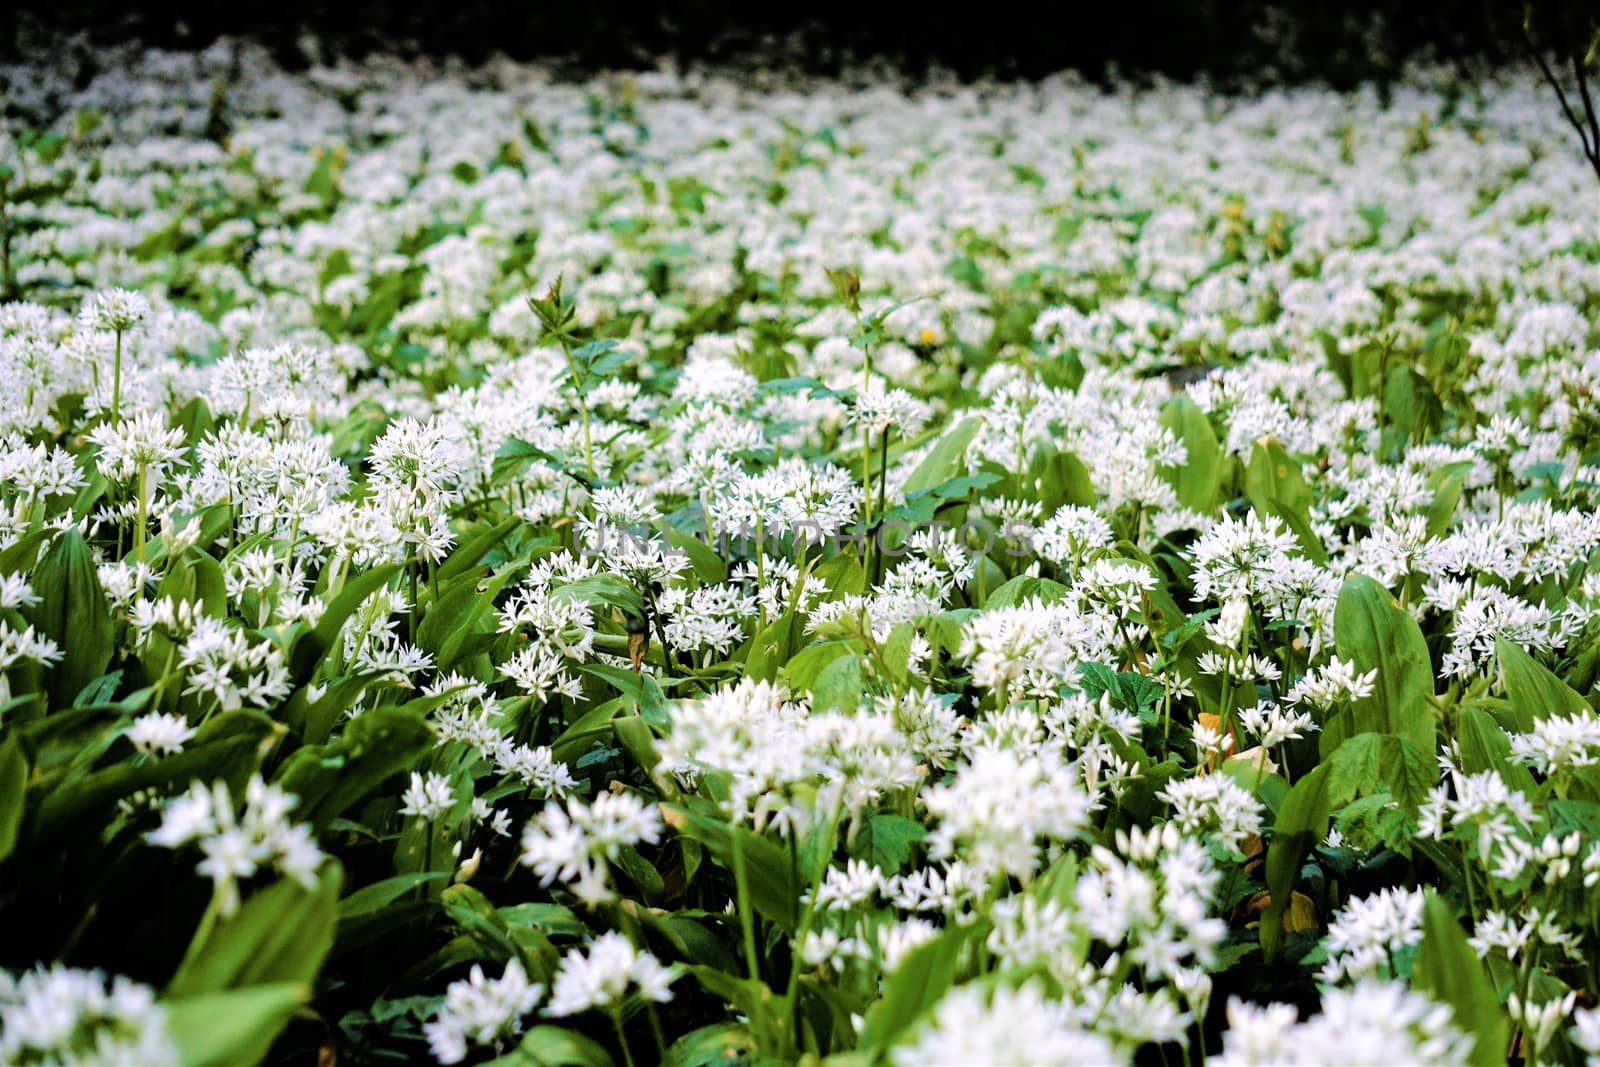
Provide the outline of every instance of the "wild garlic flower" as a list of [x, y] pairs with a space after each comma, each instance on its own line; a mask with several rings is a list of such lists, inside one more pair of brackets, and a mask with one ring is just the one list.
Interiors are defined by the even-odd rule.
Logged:
[[240, 903], [239, 883], [268, 868], [309, 888], [314, 887], [324, 857], [307, 825], [290, 822], [289, 813], [297, 799], [255, 776], [248, 781], [243, 812], [237, 812], [226, 783], [219, 780], [208, 786], [198, 782], [163, 806], [161, 825], [146, 836], [150, 844], [174, 850], [195, 843], [204, 855], [196, 870], [213, 881], [221, 914], [227, 916], [236, 911]]
[[142, 755], [171, 755], [182, 751], [187, 742], [194, 736], [195, 731], [183, 717], [175, 714], [149, 713], [136, 719], [126, 732], [127, 738]]
[[630, 793], [605, 792], [587, 803], [577, 798], [569, 799], [564, 806], [550, 803], [523, 829], [521, 863], [533, 869], [545, 886], [560, 881], [584, 903], [597, 904], [614, 899], [607, 872], [607, 861], [614, 860], [622, 847], [658, 843], [662, 827], [660, 813]]
[[435, 1061], [448, 1065], [464, 1061], [473, 1047], [499, 1046], [521, 1032], [524, 1017], [536, 1008], [546, 991], [541, 984], [530, 982], [519, 960], [512, 958], [498, 979], [487, 979], [480, 965], [474, 964], [467, 978], [451, 983], [435, 1016], [422, 1026]]
[[409, 784], [402, 795], [401, 815], [416, 818], [423, 821], [433, 821], [450, 811], [456, 804], [454, 784], [448, 776], [430, 772], [426, 775], [412, 771]]
[[1323, 995], [1321, 1012], [1300, 1023], [1293, 1005], [1274, 1004], [1255, 1006], [1231, 997], [1227, 1007], [1228, 1028], [1224, 1032], [1222, 1053], [1208, 1061], [1221, 1067], [1265, 1067], [1269, 1065], [1294, 1065], [1298, 1067], [1330, 1067], [1355, 1063], [1401, 1063], [1442, 1067], [1465, 1062], [1474, 1041], [1457, 1026], [1450, 1009], [1398, 984], [1366, 979], [1350, 989], [1328, 989]]
[[1425, 898], [1423, 892], [1399, 888], [1385, 889], [1366, 897], [1350, 899], [1331, 919], [1323, 943], [1329, 959], [1317, 974], [1321, 982], [1329, 984], [1355, 980], [1371, 976], [1387, 980], [1398, 979], [1396, 964], [1401, 951], [1420, 944], [1422, 936], [1422, 915]]
[[119, 975], [109, 978], [102, 971], [42, 966], [15, 976], [0, 969], [0, 1063], [11, 1065], [48, 1064], [123, 1064], [141, 1067], [176, 1067], [181, 1058], [168, 1032], [166, 1014], [150, 987]]
[[1033, 982], [1014, 989], [1001, 985], [987, 992], [979, 982], [960, 986], [941, 997], [930, 1017], [890, 1054], [895, 1067], [933, 1067], [950, 1064], [999, 1067], [1024, 1063], [1044, 1067], [1092, 1064], [1112, 1065], [1130, 1062], [1110, 1041], [1073, 1023], [1069, 1006], [1046, 997], [1041, 984]]
[[677, 976], [673, 969], [664, 966], [647, 951], [637, 949], [621, 934], [611, 930], [594, 940], [586, 952], [576, 947], [566, 954], [552, 984], [550, 1001], [545, 1010], [550, 1016], [568, 1016], [595, 1009], [617, 1011], [628, 994], [633, 993], [646, 1002], [663, 1003], [673, 999], [671, 985]]

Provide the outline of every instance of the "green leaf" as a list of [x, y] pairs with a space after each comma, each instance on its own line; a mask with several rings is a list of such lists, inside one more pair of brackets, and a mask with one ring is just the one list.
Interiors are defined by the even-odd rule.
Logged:
[[28, 765], [14, 732], [0, 746], [0, 864], [14, 851], [22, 823], [28, 778]]
[[982, 418], [970, 415], [943, 434], [908, 477], [902, 488], [904, 495], [932, 488], [965, 471], [964, 457], [966, 449], [982, 426]]
[[775, 842], [742, 826], [735, 826], [692, 810], [685, 805], [666, 803], [660, 805], [663, 818], [680, 834], [702, 843], [725, 869], [731, 872], [733, 868], [734, 839], [737, 835], [746, 870], [752, 905], [768, 919], [791, 932], [797, 927], [800, 890], [795, 884], [788, 854]]
[[818, 712], [836, 711], [853, 712], [859, 707], [863, 688], [862, 656], [851, 654], [837, 657], [827, 664], [817, 676], [811, 688], [813, 711]]
[[1319, 564], [1327, 563], [1326, 549], [1311, 528], [1309, 515], [1313, 497], [1300, 472], [1299, 463], [1288, 455], [1282, 444], [1272, 438], [1264, 438], [1255, 442], [1246, 471], [1246, 492], [1257, 513], [1278, 517], [1295, 536], [1307, 558]]
[[342, 875], [337, 863], [326, 864], [315, 888], [309, 890], [293, 880], [283, 879], [251, 895], [238, 912], [207, 931], [203, 925], [167, 989], [168, 996], [184, 996], [277, 983], [308, 984], [315, 978], [333, 943], [339, 911], [338, 896]]
[[1007, 581], [988, 595], [983, 604], [984, 609], [1015, 606], [1029, 599], [1037, 599], [1046, 605], [1058, 602], [1069, 595], [1070, 590], [1059, 582], [1049, 579], [1020, 575]]
[[1472, 467], [1471, 463], [1462, 462], [1445, 465], [1432, 473], [1427, 482], [1434, 494], [1427, 513], [1426, 533], [1431, 538], [1443, 537], [1449, 530], [1460, 498], [1465, 479]]
[[1423, 934], [1411, 974], [1413, 988], [1452, 1008], [1456, 1025], [1474, 1035], [1474, 1048], [1467, 1063], [1480, 1067], [1498, 1067], [1506, 1062], [1509, 1037], [1507, 1021], [1495, 989], [1461, 927], [1443, 899], [1430, 891], [1423, 908]]
[[934, 939], [915, 949], [904, 958], [885, 984], [882, 997], [873, 1003], [862, 1024], [860, 1049], [879, 1054], [890, 1047], [920, 1017], [943, 997], [956, 979], [958, 958], [972, 934], [974, 927], [948, 927]]
[[301, 683], [308, 682], [337, 639], [345, 622], [369, 596], [385, 586], [402, 568], [402, 564], [390, 563], [381, 565], [353, 577], [325, 608], [315, 628], [301, 636], [295, 645], [291, 657], [291, 676]]
[[1201, 515], [1213, 514], [1219, 501], [1222, 473], [1221, 452], [1214, 428], [1205, 412], [1186, 394], [1171, 399], [1163, 406], [1159, 418], [1160, 425], [1170, 430], [1185, 445], [1186, 459], [1182, 468], [1164, 468], [1161, 475], [1175, 488], [1181, 505]]
[[338, 909], [341, 922], [361, 918], [379, 911], [403, 897], [418, 886], [443, 879], [447, 874], [439, 872], [418, 872], [395, 875], [356, 890], [339, 901]]
[[744, 1024], [735, 1022], [719, 1022], [693, 1030], [679, 1038], [668, 1048], [662, 1067], [729, 1067], [733, 1064], [745, 1062], [757, 1052], [758, 1044]]
[[1288, 790], [1279, 809], [1265, 863], [1266, 880], [1271, 902], [1262, 917], [1259, 930], [1262, 949], [1268, 962], [1276, 962], [1283, 945], [1282, 922], [1303, 860], [1327, 834], [1333, 808], [1328, 787], [1329, 766], [1320, 764]]
[[384, 706], [365, 712], [349, 723], [340, 737], [328, 744], [303, 746], [284, 763], [274, 782], [300, 799], [296, 817], [320, 828], [375, 790], [385, 779], [408, 768], [432, 746], [433, 732], [424, 719], [424, 712], [408, 707]]
[[1328, 791], [1331, 797], [1340, 799], [1386, 792], [1410, 814], [1414, 815], [1438, 780], [1438, 769], [1431, 756], [1423, 753], [1400, 736], [1363, 732], [1349, 738], [1322, 764], [1328, 768]]
[[610, 606], [618, 608], [628, 615], [641, 618], [644, 613], [642, 598], [633, 585], [613, 575], [607, 574], [596, 574], [584, 577], [554, 590], [550, 595], [551, 600], [575, 600], [595, 606]]
[[1429, 757], [1435, 752], [1437, 725], [1432, 703], [1434, 677], [1425, 640], [1416, 621], [1402, 608], [1386, 588], [1367, 576], [1356, 574], [1346, 578], [1335, 607], [1335, 645], [1340, 657], [1354, 662], [1357, 672], [1377, 671], [1372, 696], [1354, 702], [1349, 710], [1332, 716], [1325, 722], [1319, 750], [1326, 758], [1348, 737], [1365, 731], [1401, 736]]
[[898, 874], [910, 860], [916, 845], [926, 837], [927, 829], [916, 820], [896, 814], [881, 813], [874, 815], [868, 820], [862, 835], [861, 849], [869, 863], [889, 875]]
[[510, 1053], [487, 1062], [484, 1067], [612, 1067], [613, 1061], [604, 1048], [591, 1039], [577, 1032], [549, 1025], [538, 1025], [526, 1032], [516, 1049]]
[[1524, 765], [1510, 761], [1511, 746], [1508, 736], [1490, 713], [1478, 707], [1467, 705], [1458, 708], [1456, 723], [1456, 740], [1460, 753], [1463, 771], [1468, 774], [1475, 774], [1494, 769], [1508, 785], [1531, 795], [1536, 788], [1530, 770]]
[[225, 780], [234, 796], [242, 795], [246, 780], [261, 764], [266, 743], [282, 729], [265, 716], [255, 711], [222, 712], [201, 726], [182, 752], [149, 762], [124, 762], [62, 782], [56, 781], [41, 800], [33, 831], [41, 837], [54, 837], [76, 821], [102, 811], [129, 794], [150, 788], [168, 792], [182, 791], [193, 781]]
[[181, 1067], [253, 1067], [265, 1058], [275, 1038], [310, 992], [304, 984], [281, 983], [207, 993], [164, 1000], [168, 1030], [179, 1051]]
[[721, 584], [727, 577], [727, 564], [715, 550], [698, 537], [669, 527], [666, 533], [669, 543], [686, 554], [694, 571], [702, 583], [709, 585]]
[[97, 576], [94, 558], [81, 533], [73, 526], [54, 540], [35, 569], [31, 583], [38, 602], [24, 609], [24, 615], [40, 634], [54, 642], [62, 652], [61, 661], [49, 670], [49, 687], [53, 706], [68, 706], [77, 694], [106, 671], [114, 648], [114, 622]]
[[1573, 718], [1588, 714], [1591, 710], [1587, 702], [1556, 675], [1538, 663], [1517, 644], [1504, 638], [1496, 638], [1496, 658], [1503, 674], [1506, 692], [1520, 732], [1530, 732], [1536, 721], [1551, 717]]
[[448, 582], [472, 570], [523, 520], [514, 515], [480, 532], [470, 539], [463, 541], [437, 571], [437, 578], [442, 582]]

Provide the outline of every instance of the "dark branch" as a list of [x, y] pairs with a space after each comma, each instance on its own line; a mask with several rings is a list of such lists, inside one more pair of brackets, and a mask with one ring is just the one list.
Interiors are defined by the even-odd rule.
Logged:
[[[1546, 80], [1555, 91], [1566, 119], [1578, 133], [1584, 155], [1600, 180], [1600, 144], [1591, 144], [1588, 126], [1574, 111], [1560, 82], [1533, 38], [1526, 18], [1521, 27], [1523, 39], [1529, 52], [1535, 60]], [[1588, 97], [1586, 80], [1580, 80], [1589, 114], [1593, 118], [1593, 109]]]

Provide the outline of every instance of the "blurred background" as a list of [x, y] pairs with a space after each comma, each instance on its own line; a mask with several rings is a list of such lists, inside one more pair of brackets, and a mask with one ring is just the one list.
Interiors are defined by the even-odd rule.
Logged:
[[[122, 0], [11, 0], [0, 7], [0, 48], [25, 53], [61, 31], [86, 34], [95, 44], [134, 39], [165, 47], [201, 48], [220, 35], [246, 35], [267, 45], [286, 66], [378, 51], [484, 59], [494, 54], [564, 60], [583, 68], [654, 66], [663, 59], [769, 65], [785, 61], [826, 74], [863, 57], [883, 56], [912, 71], [941, 66], [960, 75], [1034, 76], [1070, 67], [1095, 77], [1111, 72], [1236, 80], [1317, 78], [1339, 84], [1384, 77], [1421, 52], [1451, 63], [1501, 62], [1523, 51], [1524, 0], [1107, 0], [1097, 3], [959, 2], [954, 10], [855, 0], [820, 0], [791, 4], [752, 3], [747, 0], [680, 0], [655, 5], [628, 0], [591, 0], [562, 4], [525, 0], [192, 0], [143, 5]], [[1538, 0], [1533, 11], [1535, 40], [1555, 56], [1587, 52], [1600, 3]]]

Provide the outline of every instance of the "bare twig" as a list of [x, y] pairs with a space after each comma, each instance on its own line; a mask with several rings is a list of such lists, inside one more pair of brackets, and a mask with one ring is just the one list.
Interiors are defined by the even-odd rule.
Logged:
[[1533, 37], [1530, 26], [1532, 14], [1530, 6], [1521, 26], [1522, 36], [1527, 49], [1538, 65], [1545, 79], [1554, 90], [1567, 121], [1577, 131], [1584, 156], [1600, 181], [1600, 125], [1588, 87], [1583, 60], [1576, 50], [1571, 57], [1586, 116], [1581, 118], [1575, 111], [1564, 88]]

